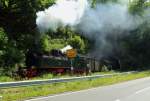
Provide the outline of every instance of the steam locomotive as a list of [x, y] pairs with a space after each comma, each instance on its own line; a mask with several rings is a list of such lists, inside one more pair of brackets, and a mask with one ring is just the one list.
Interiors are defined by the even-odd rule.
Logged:
[[80, 74], [84, 73], [89, 74], [87, 73], [92, 72], [100, 71], [102, 70], [102, 66], [105, 64], [102, 60], [78, 54], [77, 53], [76, 57], [72, 58], [68, 58], [66, 54], [66, 51], [72, 49], [72, 47], [68, 46], [60, 50], [56, 50], [56, 49], [51, 50], [51, 52], [44, 54], [39, 53], [37, 52], [29, 51], [27, 55], [26, 56], [26, 64], [28, 68], [28, 72], [26, 73], [28, 76], [29, 77], [35, 76], [39, 74], [44, 72], [48, 72], [55, 73], [55, 74], [60, 73], [71, 72]]
[[29, 76], [34, 76], [40, 73], [46, 72], [57, 73], [55, 74], [60, 73], [70, 72], [77, 73], [88, 73], [90, 69], [89, 70], [88, 62], [87, 58], [84, 57], [78, 54], [77, 53], [76, 57], [72, 58], [67, 57], [66, 52], [68, 50], [72, 49], [72, 47], [68, 46], [60, 50], [56, 50], [56, 49], [51, 50], [51, 52], [46, 54], [42, 54], [34, 51], [28, 51], [28, 53], [26, 55], [26, 64], [28, 68], [27, 67], [28, 72], [27, 74], [31, 75]]

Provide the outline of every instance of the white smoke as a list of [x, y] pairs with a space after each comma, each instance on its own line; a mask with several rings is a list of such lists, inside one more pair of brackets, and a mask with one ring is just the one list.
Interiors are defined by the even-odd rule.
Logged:
[[117, 34], [123, 34], [120, 32], [128, 31], [132, 30], [138, 27], [143, 21], [143, 19], [139, 16], [134, 16], [129, 13], [128, 8], [128, 0], [121, 0], [116, 3], [97, 4], [95, 8], [91, 8], [89, 3], [88, 0], [57, 0], [56, 3], [43, 11], [38, 12], [37, 15], [36, 23], [41, 32], [46, 31], [50, 29], [50, 30], [55, 31], [60, 27], [70, 26], [77, 31], [81, 32], [84, 36], [90, 39], [95, 41], [96, 48], [95, 50], [99, 51], [96, 53], [102, 54], [106, 52], [106, 54], [110, 52], [114, 46], [114, 45], [113, 41], [108, 43], [107, 38], [109, 35], [113, 40], [113, 37]]
[[140, 18], [130, 15], [128, 11], [128, 0], [121, 0], [117, 3], [98, 4], [97, 3], [96, 8], [91, 8], [89, 3], [88, 0], [57, 0], [54, 5], [50, 6], [49, 8], [42, 11], [37, 12], [37, 16], [36, 23], [41, 32], [50, 30], [55, 31], [60, 27], [70, 26], [78, 30], [82, 31], [86, 33], [96, 32], [100, 32], [111, 31], [111, 29], [118, 28], [130, 30], [135, 28], [142, 22]]
[[46, 8], [45, 11], [41, 11], [37, 12], [37, 16], [36, 23], [37, 24], [39, 29], [43, 32], [44, 31], [46, 31], [50, 29], [50, 30], [55, 31], [58, 29], [56, 28], [67, 26], [71, 26], [75, 25], [79, 23], [81, 18], [84, 14], [85, 11], [88, 6], [88, 4], [87, 0], [57, 0], [54, 5], [50, 6], [47, 10]]
[[141, 17], [136, 15], [134, 16], [129, 13], [128, 9], [128, 5], [125, 3], [126, 4], [118, 3], [109, 3], [105, 4], [100, 4], [96, 5], [96, 8], [92, 9], [88, 9], [85, 13], [81, 20], [81, 21], [76, 27], [76, 29], [84, 32], [84, 34], [91, 36], [91, 33], [95, 33], [93, 32], [100, 33], [107, 33], [111, 32], [115, 29], [126, 30], [132, 30], [136, 28], [143, 22]]
[[65, 53], [69, 50], [73, 49], [73, 47], [69, 45], [67, 45], [67, 46], [59, 50], [63, 53]]

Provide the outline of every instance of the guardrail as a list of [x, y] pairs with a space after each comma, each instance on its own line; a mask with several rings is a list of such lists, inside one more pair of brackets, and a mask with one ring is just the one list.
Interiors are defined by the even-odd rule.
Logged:
[[127, 74], [136, 73], [134, 70], [133, 72], [129, 72], [119, 73], [110, 74], [100, 75], [89, 76], [75, 77], [65, 78], [53, 79], [39, 80], [30, 80], [26, 81], [12, 82], [8, 82], [0, 83], [0, 88], [8, 88], [15, 87], [30, 86], [36, 85], [49, 84], [56, 83], [67, 82], [81, 80], [88, 80], [100, 78], [109, 77], [117, 75], [123, 75]]

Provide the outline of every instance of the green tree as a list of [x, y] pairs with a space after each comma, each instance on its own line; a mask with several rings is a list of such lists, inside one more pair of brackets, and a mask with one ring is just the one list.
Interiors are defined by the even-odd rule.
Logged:
[[[23, 46], [23, 48], [25, 48], [24, 46], [28, 46], [26, 48], [33, 45], [29, 45], [31, 44], [38, 41], [40, 36], [38, 31], [37, 30], [35, 21], [36, 19], [36, 12], [45, 8], [45, 6], [48, 6], [48, 1], [50, 6], [56, 0], [1, 0], [0, 5], [0, 26], [4, 28], [7, 34], [10, 41], [12, 40], [16, 41], [16, 43], [20, 49]], [[30, 43], [27, 42], [28, 39]], [[33, 39], [33, 43], [32, 41]]]
[[0, 28], [0, 66], [4, 65], [4, 60], [2, 58], [4, 54], [5, 50], [7, 46], [8, 39], [6, 34], [3, 29], [4, 28]]
[[36, 12], [45, 8], [44, 6], [48, 6], [48, 1], [50, 6], [54, 0], [12, 0], [1, 0], [0, 3], [0, 27], [1, 27], [5, 30], [0, 29], [0, 55], [1, 65], [6, 66], [12, 66], [16, 64], [24, 61], [26, 51], [29, 49], [34, 48], [32, 49], [36, 48], [36, 45], [33, 44], [38, 44], [39, 39], [40, 35], [37, 30], [35, 21], [36, 19]]
[[143, 14], [146, 7], [145, 2], [146, 4], [145, 0], [134, 0], [131, 2], [129, 2], [129, 10], [131, 14], [135, 14], [142, 15]]
[[50, 41], [49, 43], [50, 37], [47, 35], [43, 35], [43, 36], [40, 41], [41, 50], [44, 51], [48, 52], [49, 50], [50, 52]]
[[23, 60], [23, 53], [18, 49], [17, 48], [15, 45], [15, 42], [9, 41], [7, 35], [3, 29], [1, 27], [0, 29], [0, 67], [3, 67], [1, 66], [6, 67], [13, 66], [17, 63], [21, 63]]
[[76, 49], [80, 52], [83, 53], [85, 49], [85, 45], [83, 39], [82, 40], [80, 36], [75, 36], [71, 39], [70, 39], [68, 43], [72, 46], [74, 46], [72, 47]]

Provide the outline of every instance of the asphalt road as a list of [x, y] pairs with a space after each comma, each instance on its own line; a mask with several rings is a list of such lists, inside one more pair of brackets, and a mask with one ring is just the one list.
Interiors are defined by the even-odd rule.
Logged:
[[51, 96], [39, 98], [28, 100], [25, 101], [150, 101], [150, 77], [148, 78], [140, 79], [126, 82], [113, 85], [107, 86], [96, 88], [81, 91], [65, 93]]

